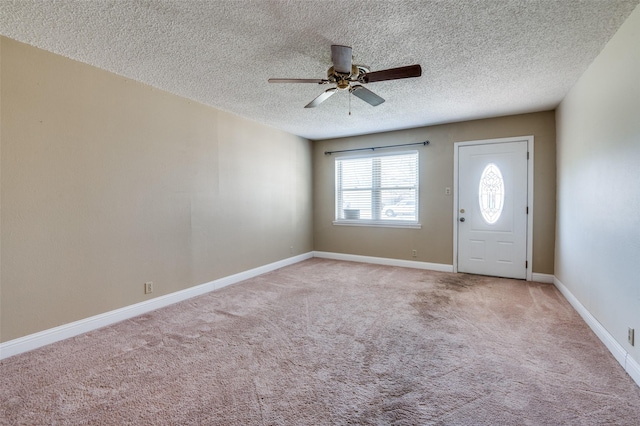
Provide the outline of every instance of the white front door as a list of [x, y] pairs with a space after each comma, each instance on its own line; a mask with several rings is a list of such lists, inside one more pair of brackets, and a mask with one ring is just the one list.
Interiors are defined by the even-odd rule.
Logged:
[[521, 140], [498, 143], [456, 144], [457, 156], [457, 234], [457, 271], [476, 274], [523, 279], [527, 278], [528, 172], [528, 140]]

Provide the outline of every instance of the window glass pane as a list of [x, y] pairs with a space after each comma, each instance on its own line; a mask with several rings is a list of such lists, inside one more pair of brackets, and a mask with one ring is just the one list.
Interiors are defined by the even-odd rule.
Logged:
[[417, 220], [416, 215], [417, 211], [416, 204], [416, 190], [382, 190], [382, 197], [383, 202], [382, 211], [382, 215], [385, 220], [396, 220], [415, 221]]
[[343, 194], [343, 219], [372, 219], [372, 208], [371, 210], [372, 203], [371, 190], [365, 191], [357, 190], [359, 191], [345, 191]]
[[370, 158], [365, 158], [361, 159], [354, 159], [350, 161], [342, 161], [342, 188], [371, 188], [372, 184], [372, 162]]
[[504, 181], [500, 170], [496, 164], [490, 163], [485, 168], [481, 176], [479, 184], [479, 203], [481, 213], [485, 221], [489, 224], [494, 224], [499, 218], [503, 209], [504, 197]]
[[380, 171], [381, 175], [380, 180], [382, 187], [414, 187], [417, 174], [417, 164], [415, 155], [399, 155], [397, 156], [382, 157]]

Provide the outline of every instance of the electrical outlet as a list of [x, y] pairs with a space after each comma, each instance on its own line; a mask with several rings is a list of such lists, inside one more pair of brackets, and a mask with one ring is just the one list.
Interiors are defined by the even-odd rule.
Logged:
[[144, 285], [144, 293], [147, 294], [152, 293], [153, 291], [153, 282], [146, 282]]
[[415, 258], [417, 257], [417, 250], [413, 249], [415, 250], [412, 250], [412, 257]]
[[293, 246], [290, 246], [290, 254], [293, 254]]
[[632, 328], [628, 328], [628, 341], [631, 346], [634, 346], [634, 329]]
[[451, 195], [451, 189], [450, 187], [446, 187], [445, 190], [445, 195]]

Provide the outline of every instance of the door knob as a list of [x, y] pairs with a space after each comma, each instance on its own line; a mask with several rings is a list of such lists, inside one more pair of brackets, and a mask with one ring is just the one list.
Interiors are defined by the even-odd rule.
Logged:
[[461, 223], [462, 222], [465, 222], [465, 218], [463, 217], [459, 219]]

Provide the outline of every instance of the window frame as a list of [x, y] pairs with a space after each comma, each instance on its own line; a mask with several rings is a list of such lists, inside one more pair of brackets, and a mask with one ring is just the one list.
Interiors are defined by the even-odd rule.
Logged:
[[[343, 155], [335, 157], [334, 162], [334, 219], [332, 223], [337, 225], [375, 227], [406, 228], [421, 229], [419, 203], [420, 197], [419, 185], [420, 179], [420, 154], [418, 150], [400, 150], [383, 153], [379, 152], [355, 155]], [[371, 182], [371, 187], [358, 188], [358, 190], [371, 190], [371, 201], [372, 217], [377, 211], [380, 217], [368, 219], [351, 219], [341, 218], [339, 213], [342, 206], [341, 194], [345, 192], [342, 186], [342, 174], [340, 170], [340, 162], [347, 160], [357, 160], [360, 159], [372, 159]], [[415, 177], [415, 185], [405, 186], [383, 187], [381, 183], [382, 177], [381, 173], [376, 173], [375, 158], [407, 155], [410, 154], [415, 155], [416, 168]], [[382, 192], [386, 190], [409, 190], [414, 191], [415, 195], [414, 199], [415, 205], [415, 220], [408, 220], [386, 219], [382, 216]]]

